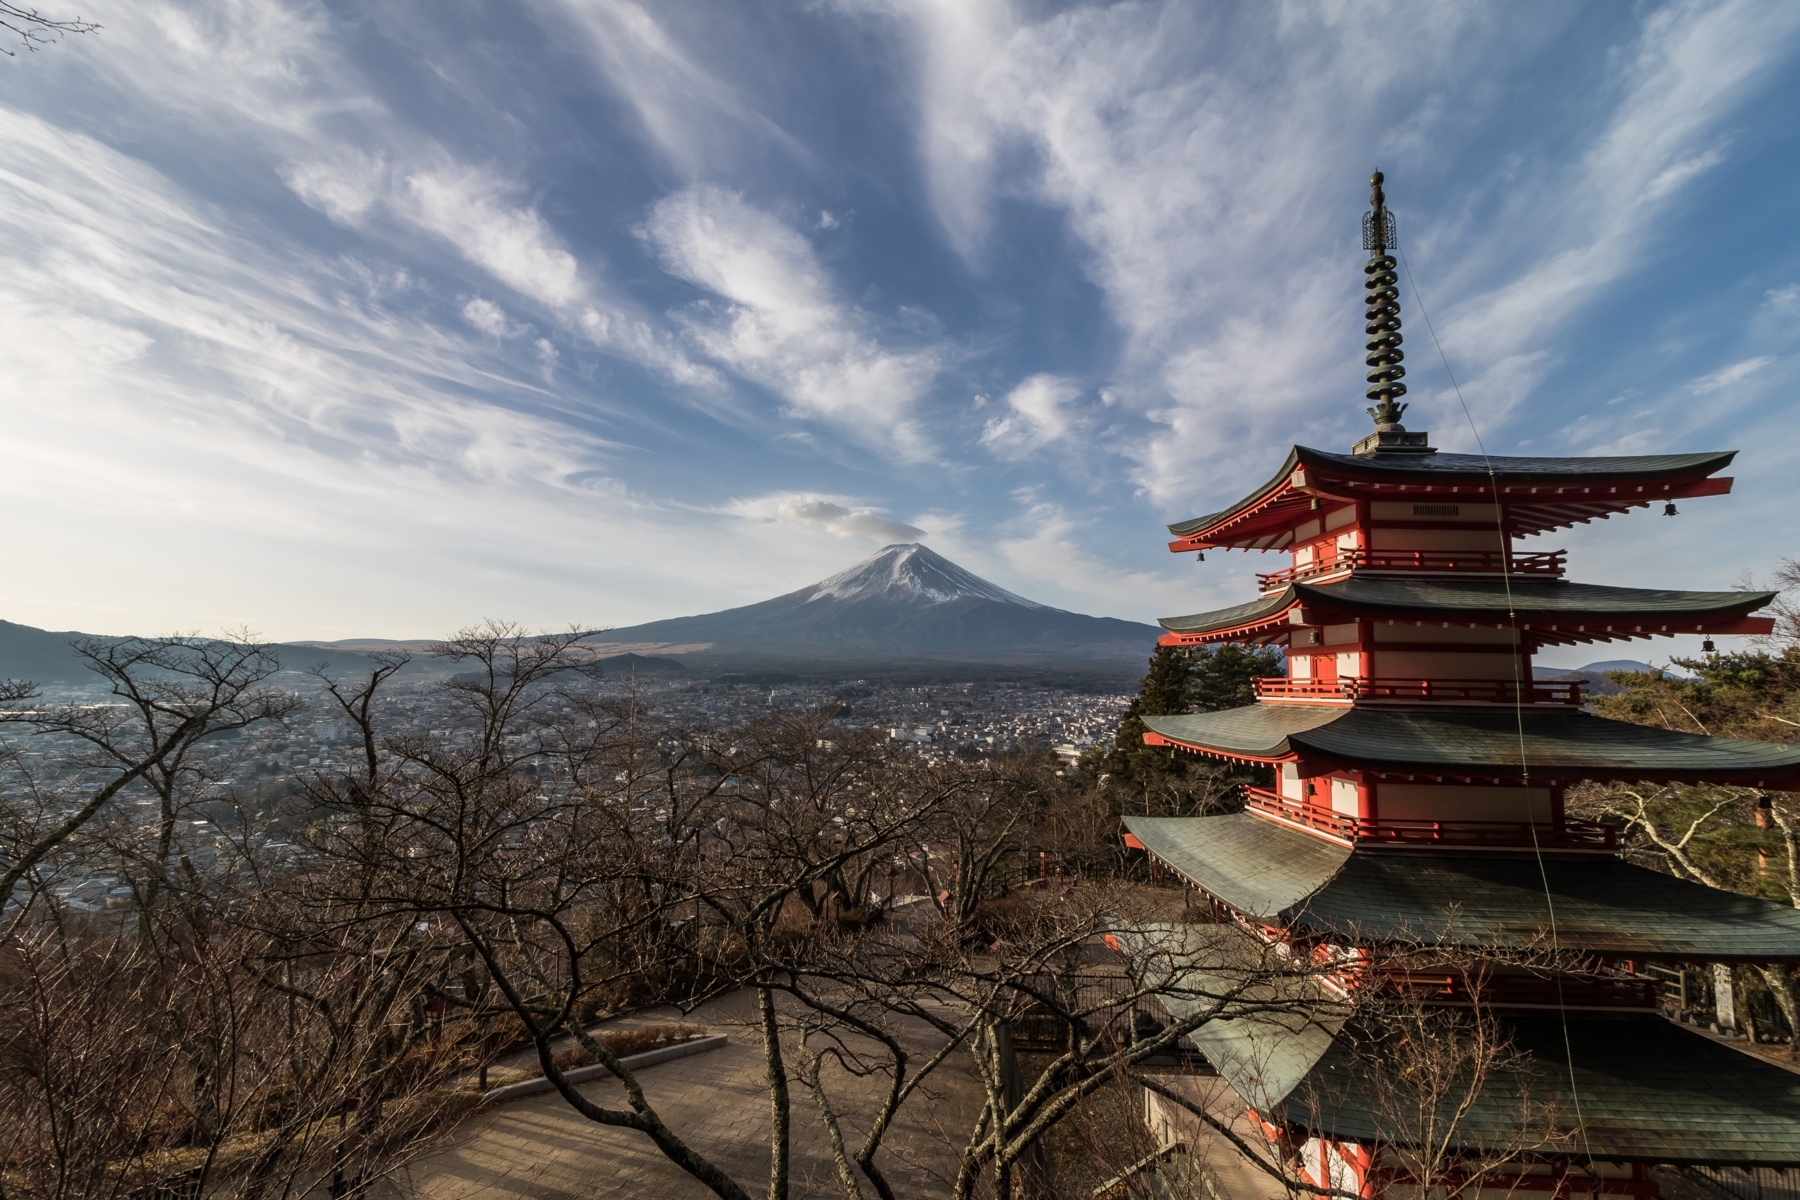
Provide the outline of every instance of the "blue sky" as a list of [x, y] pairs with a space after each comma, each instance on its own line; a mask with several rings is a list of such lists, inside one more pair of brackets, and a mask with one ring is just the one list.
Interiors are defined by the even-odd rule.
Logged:
[[[1407, 256], [1489, 449], [1498, 454], [1740, 450], [1735, 494], [1537, 539], [1571, 549], [1574, 575], [1598, 581], [1722, 588], [1800, 548], [1794, 396], [1800, 329], [1800, 4], [1042, 4], [879, 0], [778, 4], [533, 0], [522, 3], [100, 2], [81, 11], [105, 31], [0, 62], [1, 501], [9, 512], [0, 616], [40, 626], [113, 632], [246, 627], [274, 637], [432, 636], [489, 615], [544, 627], [627, 623], [751, 602], [830, 574], [892, 540], [919, 540], [1016, 592], [1079, 611], [1141, 619], [1239, 601], [1263, 561], [1221, 553], [1203, 565], [1165, 553], [1163, 523], [1219, 507], [1270, 475], [1291, 442], [1343, 449], [1362, 433], [1359, 227], [1370, 169], [1384, 169]], [[1474, 444], [1409, 291], [1405, 296], [1413, 426], [1449, 450]]]

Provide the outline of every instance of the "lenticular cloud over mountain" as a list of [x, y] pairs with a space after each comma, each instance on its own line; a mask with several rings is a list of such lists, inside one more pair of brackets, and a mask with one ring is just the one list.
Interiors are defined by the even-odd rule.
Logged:
[[938, 662], [1089, 668], [1141, 667], [1161, 631], [1152, 626], [1055, 609], [1005, 590], [919, 544], [893, 544], [842, 572], [788, 594], [750, 606], [607, 631], [591, 639], [624, 652], [689, 657], [694, 661], [835, 661], [871, 665]]

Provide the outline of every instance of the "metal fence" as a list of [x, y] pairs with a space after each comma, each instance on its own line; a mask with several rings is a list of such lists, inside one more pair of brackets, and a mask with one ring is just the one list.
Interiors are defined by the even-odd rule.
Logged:
[[1766, 1167], [1746, 1168], [1695, 1167], [1692, 1171], [1692, 1175], [1708, 1184], [1715, 1190], [1740, 1200], [1800, 1200], [1800, 1170], [1786, 1170]]

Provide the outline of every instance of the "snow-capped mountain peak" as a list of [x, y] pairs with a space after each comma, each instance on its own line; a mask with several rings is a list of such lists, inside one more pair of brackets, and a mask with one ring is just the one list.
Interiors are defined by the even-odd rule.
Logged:
[[1048, 607], [1025, 599], [971, 573], [919, 543], [889, 545], [867, 559], [812, 586], [806, 603], [824, 600], [846, 601], [881, 598], [913, 604], [931, 605], [963, 599], [982, 599], [1037, 610]]

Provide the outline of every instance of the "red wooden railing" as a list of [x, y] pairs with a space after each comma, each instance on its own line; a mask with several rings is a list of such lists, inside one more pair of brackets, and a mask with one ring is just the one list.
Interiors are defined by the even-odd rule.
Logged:
[[1541, 704], [1579, 706], [1583, 701], [1581, 680], [1536, 680], [1521, 685], [1511, 680], [1373, 679], [1355, 678], [1322, 679], [1294, 679], [1286, 677], [1264, 677], [1253, 680], [1257, 697], [1270, 699], [1361, 702], [1467, 702], [1493, 704]]
[[1384, 819], [1372, 821], [1337, 813], [1322, 804], [1297, 801], [1269, 789], [1248, 787], [1242, 789], [1247, 807], [1347, 839], [1378, 844], [1495, 847], [1534, 847], [1612, 851], [1617, 849], [1617, 829], [1593, 822], [1566, 820], [1560, 825], [1542, 823], [1535, 825], [1525, 822], [1475, 821], [1446, 821], [1415, 819]]
[[1261, 591], [1268, 592], [1278, 590], [1291, 582], [1349, 570], [1465, 573], [1469, 572], [1558, 577], [1564, 573], [1567, 552], [1561, 550], [1545, 552], [1509, 553], [1498, 551], [1376, 551], [1357, 549], [1339, 549], [1334, 556], [1274, 572], [1258, 575]]
[[1661, 988], [1656, 980], [1643, 976], [1580, 976], [1544, 977], [1509, 975], [1493, 975], [1476, 982], [1473, 988], [1467, 979], [1452, 974], [1388, 969], [1369, 972], [1367, 980], [1385, 992], [1402, 993], [1441, 1003], [1468, 1003], [1477, 998], [1487, 1006], [1558, 1007], [1656, 1008]]

